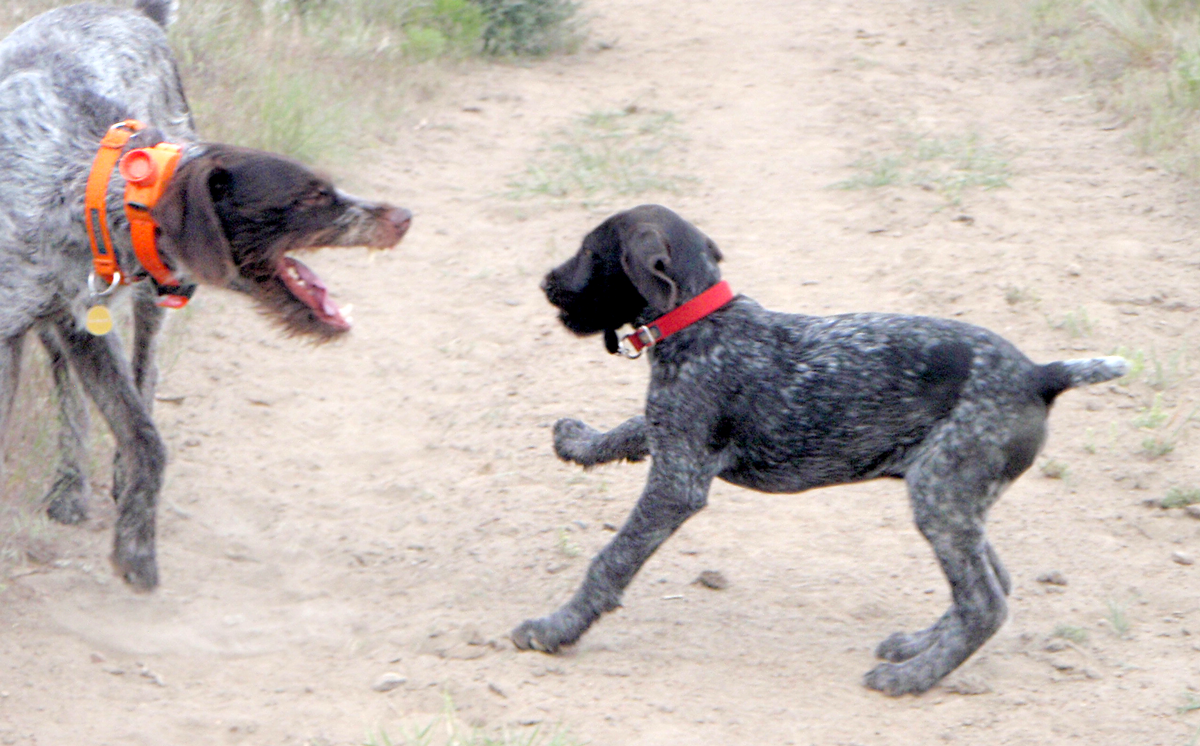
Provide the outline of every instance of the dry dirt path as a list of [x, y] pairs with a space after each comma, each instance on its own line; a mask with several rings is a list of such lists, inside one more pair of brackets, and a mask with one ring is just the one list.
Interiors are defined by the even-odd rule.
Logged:
[[[415, 209], [415, 228], [394, 253], [326, 252], [311, 259], [342, 301], [356, 304], [354, 338], [316, 350], [281, 338], [235, 297], [205, 292], [176, 324], [156, 412], [172, 455], [160, 516], [161, 591], [136, 597], [112, 578], [106, 565], [111, 513], [99, 502], [92, 528], [54, 530], [58, 561], [7, 568], [0, 603], [0, 744], [350, 744], [431, 721], [449, 695], [463, 720], [493, 728], [561, 725], [591, 744], [1194, 744], [1200, 715], [1177, 710], [1200, 693], [1200, 568], [1176, 562], [1200, 555], [1200, 520], [1141, 504], [1175, 486], [1200, 485], [1196, 422], [1186, 419], [1198, 401], [1196, 204], [1185, 188], [1125, 146], [1118, 123], [1090, 108], [1069, 79], [1046, 77], [942, 3], [592, 0], [589, 48], [562, 60], [432, 73], [431, 96], [396, 124], [398, 145], [373, 151], [352, 186]], [[805, 313], [888, 310], [959, 317], [1001, 331], [1038, 361], [1132, 349], [1150, 362], [1136, 382], [1064, 395], [1054, 413], [1046, 460], [1067, 467], [1064, 479], [1033, 469], [994, 508], [990, 531], [1016, 582], [1007, 626], [961, 670], [927, 695], [890, 700], [860, 686], [875, 644], [895, 629], [923, 627], [944, 610], [949, 596], [928, 548], [913, 528], [900, 484], [878, 483], [774, 497], [716, 485], [710, 503], [647, 564], [616, 611], [566, 655], [517, 654], [504, 636], [515, 623], [561, 604], [638, 494], [645, 466], [573, 470], [552, 457], [548, 426], [567, 413], [609, 427], [638, 411], [647, 366], [607, 356], [598, 339], [576, 340], [559, 329], [536, 284], [609, 211], [650, 199], [671, 205], [719, 242], [731, 285], [771, 307]], [[630, 106], [674, 114], [692, 181], [681, 194], [652, 194], [587, 206], [502, 196], [547, 134], [586, 113]], [[964, 191], [959, 204], [915, 186], [838, 190], [864, 152], [894, 150], [907, 133], [947, 142], [971, 135], [1004, 151], [1012, 168], [1006, 189]], [[1166, 423], [1138, 430], [1133, 421], [1152, 401], [1158, 385]], [[722, 571], [731, 586], [715, 592], [690, 583], [703, 569]], [[1155, 436], [1175, 451], [1151, 459], [1142, 442]], [[371, 685], [389, 671], [406, 680], [383, 694]], [[1057, 570], [1067, 586], [1037, 582]]]

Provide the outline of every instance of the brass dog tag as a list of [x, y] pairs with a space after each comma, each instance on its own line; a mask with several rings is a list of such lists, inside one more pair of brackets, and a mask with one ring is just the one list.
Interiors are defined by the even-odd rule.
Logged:
[[88, 332], [95, 336], [102, 336], [107, 334], [113, 330], [113, 318], [111, 313], [106, 306], [98, 305], [90, 308], [86, 315], [85, 326]]

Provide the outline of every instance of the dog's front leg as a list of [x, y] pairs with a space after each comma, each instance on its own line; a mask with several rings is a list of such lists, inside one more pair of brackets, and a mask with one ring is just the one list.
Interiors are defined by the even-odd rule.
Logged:
[[[147, 281], [134, 286], [133, 301], [133, 348], [131, 356], [131, 363], [134, 383], [144, 403], [148, 414], [153, 412], [154, 398], [158, 377], [156, 362], [157, 336], [161, 328], [165, 313], [164, 309], [157, 305], [157, 294], [153, 285]], [[112, 494], [115, 502], [123, 492], [127, 481], [123, 453], [119, 448], [114, 456]]]
[[631, 462], [642, 461], [650, 452], [646, 432], [645, 416], [635, 416], [612, 430], [603, 433], [578, 420], [567, 418], [558, 420], [554, 427], [554, 449], [559, 458], [587, 467], [623, 459]]
[[144, 401], [134, 384], [131, 369], [122, 355], [119, 342], [113, 334], [98, 338], [77, 328], [73, 317], [57, 319], [59, 336], [84, 387], [106, 419], [116, 440], [116, 447], [123, 455], [125, 483], [117, 496], [118, 516], [112, 561], [119, 575], [137, 590], [151, 590], [158, 582], [155, 548], [156, 504], [166, 460], [166, 449], [154, 426]]
[[563, 645], [574, 643], [604, 613], [618, 607], [624, 590], [645, 561], [685, 520], [705, 506], [712, 476], [694, 464], [656, 454], [646, 488], [629, 517], [616, 535], [591, 562], [582, 585], [568, 603], [549, 616], [525, 621], [511, 633], [511, 638], [519, 649], [555, 652]]
[[48, 517], [65, 524], [77, 524], [86, 519], [90, 488], [83, 464], [86, 459], [86, 437], [90, 424], [87, 409], [78, 388], [70, 373], [67, 352], [52, 327], [44, 327], [39, 330], [39, 337], [47, 353], [53, 378], [58, 405], [59, 434], [58, 463], [54, 482], [43, 500]]

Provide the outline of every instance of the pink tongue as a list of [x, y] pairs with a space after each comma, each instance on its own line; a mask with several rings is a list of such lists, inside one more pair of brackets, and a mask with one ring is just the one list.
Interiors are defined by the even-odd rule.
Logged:
[[350, 325], [342, 316], [339, 308], [328, 296], [327, 289], [322, 280], [303, 263], [291, 257], [284, 256], [283, 269], [280, 276], [285, 285], [294, 296], [318, 314], [325, 322], [348, 329]]

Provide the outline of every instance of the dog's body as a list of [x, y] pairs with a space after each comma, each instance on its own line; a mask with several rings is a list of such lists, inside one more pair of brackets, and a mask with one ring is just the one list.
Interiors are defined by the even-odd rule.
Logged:
[[118, 448], [112, 489], [119, 508], [113, 558], [118, 573], [135, 588], [152, 589], [158, 581], [154, 544], [155, 509], [166, 453], [150, 417], [155, 382], [154, 341], [165, 311], [156, 305], [156, 287], [134, 255], [123, 202], [124, 178], [114, 171], [108, 187], [108, 219], [122, 275], [139, 282], [133, 285], [134, 345], [131, 362], [124, 358], [117, 335], [92, 336], [81, 327], [85, 310], [98, 301], [88, 287], [93, 261], [84, 221], [84, 189], [102, 136], [116, 122], [135, 118], [148, 126], [127, 147], [145, 147], [167, 140], [184, 148], [178, 169], [152, 214], [158, 226], [158, 250], [167, 264], [184, 280], [246, 292], [287, 331], [323, 341], [347, 331], [349, 324], [314, 273], [284, 252], [327, 246], [393, 247], [406, 232], [411, 216], [405, 209], [359, 200], [336, 190], [327, 179], [290, 160], [249, 149], [198, 142], [164, 29], [172, 9], [168, 0], [137, 0], [134, 11], [86, 4], [60, 8], [28, 21], [0, 43], [0, 433], [16, 388], [24, 336], [35, 329], [51, 356], [63, 427], [58, 478], [47, 497], [49, 514], [62, 522], [76, 522], [84, 518], [88, 488], [81, 464], [86, 414], [68, 370], [68, 362], [112, 428]]
[[[713, 477], [765, 492], [790, 492], [881, 477], [903, 478], [907, 482], [918, 527], [932, 545], [952, 588], [953, 606], [935, 625], [919, 633], [891, 635], [875, 652], [886, 661], [867, 674], [866, 685], [893, 695], [927, 690], [981, 646], [1004, 621], [1010, 580], [984, 533], [985, 514], [1006, 486], [1030, 466], [1044, 441], [1047, 409], [1063, 389], [1118, 377], [1127, 369], [1120, 357], [1036, 364], [994, 333], [965, 323], [884, 313], [819, 317], [774, 313], [741, 296], [650, 349], [651, 375], [645, 413], [604, 434], [574, 419], [559, 420], [554, 430], [557, 455], [583, 465], [653, 457], [647, 487], [626, 523], [592, 563], [582, 586], [567, 605], [548, 617], [526, 621], [512, 633], [517, 647], [553, 651], [578, 639], [601, 614], [618, 606], [621, 594], [641, 565], [685, 519], [704, 507]], [[618, 326], [647, 324], [718, 282], [720, 252], [703, 234], [664, 207], [644, 206], [613, 216], [585, 238], [579, 254], [549, 273], [542, 286], [566, 327], [579, 334], [604, 332], [611, 352]]]

